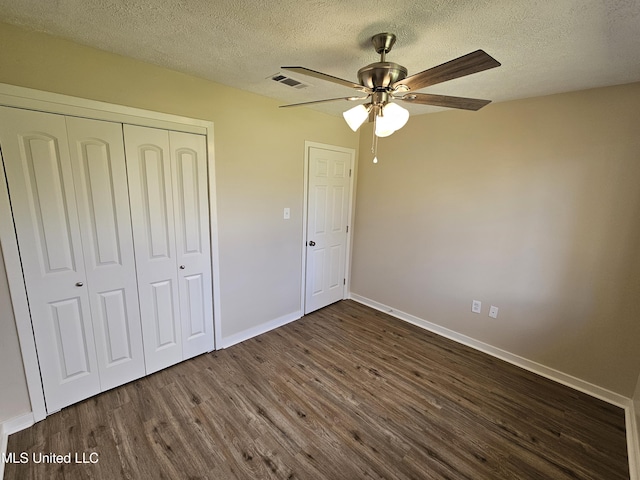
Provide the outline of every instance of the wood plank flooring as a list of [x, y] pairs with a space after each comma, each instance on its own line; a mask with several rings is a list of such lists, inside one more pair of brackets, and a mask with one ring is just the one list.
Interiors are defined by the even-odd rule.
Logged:
[[69, 407], [9, 439], [9, 452], [76, 454], [98, 453], [96, 464], [6, 464], [5, 479], [328, 479], [554, 479], [629, 479], [623, 410], [348, 300], [343, 301], [307, 316], [298, 321], [225, 350], [204, 355]]

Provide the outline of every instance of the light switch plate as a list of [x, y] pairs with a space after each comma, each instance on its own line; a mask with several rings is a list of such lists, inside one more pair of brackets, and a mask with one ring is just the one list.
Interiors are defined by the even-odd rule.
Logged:
[[475, 300], [473, 300], [472, 303], [472, 307], [471, 311], [475, 313], [481, 313], [481, 301]]
[[493, 318], [497, 318], [498, 314], [498, 307], [494, 306], [491, 306], [489, 312], [489, 316]]
[[283, 218], [286, 220], [290, 219], [290, 209], [289, 207], [285, 207], [284, 209]]

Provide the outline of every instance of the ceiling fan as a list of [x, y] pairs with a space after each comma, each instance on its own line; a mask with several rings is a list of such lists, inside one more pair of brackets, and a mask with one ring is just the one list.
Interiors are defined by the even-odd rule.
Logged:
[[361, 68], [358, 72], [359, 84], [300, 66], [281, 67], [282, 69], [349, 87], [365, 94], [364, 96], [352, 96], [319, 100], [280, 106], [286, 108], [342, 100], [352, 101], [371, 100], [344, 112], [345, 120], [355, 132], [367, 119], [375, 122], [375, 136], [380, 137], [388, 136], [403, 126], [409, 118], [409, 112], [391, 100], [398, 100], [410, 103], [477, 111], [492, 101], [478, 99], [419, 93], [414, 93], [416, 90], [500, 66], [499, 62], [482, 50], [478, 50], [416, 74], [409, 76], [406, 68], [396, 63], [386, 61], [386, 54], [390, 52], [397, 38], [393, 33], [380, 33], [372, 36], [372, 43], [377, 53], [381, 55], [380, 61]]

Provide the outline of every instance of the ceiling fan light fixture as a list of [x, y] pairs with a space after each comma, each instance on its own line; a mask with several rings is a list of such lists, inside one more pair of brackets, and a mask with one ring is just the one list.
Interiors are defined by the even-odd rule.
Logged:
[[395, 131], [387, 126], [385, 122], [381, 121], [383, 117], [378, 117], [376, 121], [375, 134], [378, 137], [387, 137], [394, 133]]
[[369, 110], [362, 104], [343, 112], [343, 116], [345, 120], [349, 126], [354, 132], [358, 130], [361, 125], [366, 121], [369, 115]]
[[[388, 103], [391, 99], [421, 105], [426, 105], [475, 111], [491, 103], [487, 100], [433, 94], [413, 93], [420, 89], [480, 72], [500, 66], [499, 62], [481, 49], [412, 75], [408, 77], [408, 70], [400, 64], [386, 61], [386, 54], [390, 52], [397, 38], [393, 33], [385, 32], [373, 36], [371, 40], [376, 51], [380, 56], [380, 60], [360, 68], [357, 73], [358, 83], [300, 66], [281, 67], [281, 69], [354, 89], [365, 94], [364, 97], [346, 97], [325, 99], [280, 106], [285, 107], [307, 106], [313, 104], [343, 100], [349, 101], [370, 99], [370, 103], [366, 103], [364, 107], [359, 106], [343, 113], [345, 119], [354, 132], [364, 123], [366, 109], [375, 111], [374, 119], [386, 116], [395, 116], [399, 117], [388, 128], [380, 129], [380, 133], [398, 130], [406, 123], [409, 115], [404, 109], [398, 109], [396, 104]], [[274, 75], [274, 80], [283, 81], [284, 74]], [[380, 110], [384, 108], [389, 109], [388, 115]]]
[[382, 109], [382, 114], [376, 118], [376, 123], [375, 134], [379, 137], [386, 137], [400, 129], [407, 123], [409, 116], [409, 112], [405, 109], [397, 104], [393, 103], [387, 103]]
[[407, 122], [410, 116], [409, 111], [402, 107], [396, 103], [388, 103], [383, 109], [383, 114], [387, 119], [391, 125], [394, 130], [398, 130], [402, 128]]

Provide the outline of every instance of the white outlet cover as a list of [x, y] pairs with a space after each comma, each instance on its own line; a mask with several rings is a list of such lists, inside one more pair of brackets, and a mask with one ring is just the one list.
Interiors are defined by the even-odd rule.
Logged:
[[285, 207], [284, 209], [283, 216], [284, 219], [290, 219], [290, 209], [289, 207]]
[[498, 314], [498, 307], [494, 306], [491, 306], [489, 312], [489, 316], [492, 318], [497, 318]]

